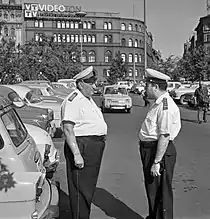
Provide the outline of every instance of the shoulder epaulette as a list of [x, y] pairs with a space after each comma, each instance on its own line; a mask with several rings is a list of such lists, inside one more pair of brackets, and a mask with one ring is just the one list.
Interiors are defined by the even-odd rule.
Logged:
[[162, 103], [163, 101], [163, 110], [168, 110], [168, 103], [167, 98], [163, 98]]
[[75, 92], [68, 98], [69, 101], [73, 101], [74, 99], [78, 94], [79, 93]]

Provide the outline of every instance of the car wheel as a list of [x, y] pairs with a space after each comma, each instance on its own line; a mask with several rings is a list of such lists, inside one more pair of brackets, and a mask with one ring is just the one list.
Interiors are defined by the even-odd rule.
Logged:
[[186, 105], [187, 103], [185, 100], [185, 95], [182, 95], [180, 98], [180, 104], [182, 105]]
[[106, 109], [104, 106], [103, 102], [102, 105], [101, 109], [102, 113], [105, 113]]
[[127, 109], [126, 110], [127, 113], [131, 113], [131, 108], [129, 108]]

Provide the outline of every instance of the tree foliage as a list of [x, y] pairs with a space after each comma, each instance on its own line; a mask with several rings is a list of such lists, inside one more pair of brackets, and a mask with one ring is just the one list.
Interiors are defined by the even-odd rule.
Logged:
[[121, 57], [121, 54], [119, 50], [116, 54], [116, 55], [112, 62], [111, 66], [109, 70], [109, 75], [107, 79], [108, 82], [112, 84], [114, 84], [118, 81], [116, 80], [121, 80], [127, 77], [127, 72], [128, 72], [126, 63], [125, 63]]
[[52, 81], [56, 81], [61, 78], [71, 78], [79, 72], [81, 68], [80, 57], [80, 52], [75, 44], [59, 43], [54, 42], [52, 37], [43, 35], [42, 40], [38, 42], [34, 40], [28, 42], [24, 45], [15, 47], [15, 42], [10, 39], [2, 39], [0, 45], [0, 71], [1, 83], [7, 84], [8, 83], [15, 83], [17, 76], [21, 77], [23, 80], [27, 80], [46, 79]]

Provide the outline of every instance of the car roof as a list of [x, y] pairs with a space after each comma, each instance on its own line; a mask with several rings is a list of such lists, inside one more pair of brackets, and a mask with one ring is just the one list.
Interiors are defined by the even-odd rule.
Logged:
[[11, 88], [13, 90], [19, 94], [22, 99], [24, 99], [27, 93], [31, 91], [32, 91], [29, 87], [22, 85], [1, 85], [3, 86]]

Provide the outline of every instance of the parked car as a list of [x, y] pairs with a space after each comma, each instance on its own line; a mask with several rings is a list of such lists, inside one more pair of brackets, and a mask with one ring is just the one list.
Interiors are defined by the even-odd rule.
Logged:
[[48, 180], [46, 178], [46, 171], [43, 165], [40, 153], [32, 137], [29, 135], [25, 126], [22, 122], [16, 111], [12, 106], [12, 103], [7, 99], [2, 96], [0, 98], [0, 168], [1, 184], [0, 195], [0, 219], [10, 218], [14, 219], [27, 218], [37, 219], [50, 218], [55, 218], [59, 216], [58, 200], [59, 202], [57, 187]]
[[60, 156], [59, 152], [55, 147], [51, 137], [46, 131], [40, 128], [33, 125], [28, 124], [24, 124], [28, 132], [35, 142], [38, 149], [41, 155], [41, 156], [43, 163], [44, 166], [46, 170], [47, 178], [52, 178], [53, 175], [56, 170], [59, 163], [59, 160]]
[[34, 93], [31, 89], [26, 86], [16, 85], [2, 85], [10, 88], [14, 90], [21, 98], [27, 105], [41, 108], [45, 108], [53, 110], [54, 119], [53, 121], [56, 128], [60, 128], [61, 120], [61, 104], [56, 101], [53, 101], [43, 100]]
[[174, 81], [170, 81], [166, 84], [168, 84], [167, 89], [168, 93], [169, 92], [174, 89], [178, 89], [181, 85], [181, 82]]
[[138, 83], [140, 84], [134, 84], [131, 88], [130, 92], [141, 95], [145, 88], [145, 85], [143, 84]]
[[14, 90], [8, 87], [0, 85], [0, 94], [11, 101], [11, 102], [15, 103], [14, 106], [16, 106], [16, 110], [23, 121], [25, 123], [37, 126], [45, 130], [53, 137], [55, 133], [55, 128], [53, 124], [54, 117], [53, 112], [51, 109], [46, 109], [27, 105], [21, 98]]
[[129, 91], [133, 85], [133, 82], [129, 81], [118, 81], [117, 84], [119, 86], [124, 87]]
[[109, 86], [105, 86], [103, 92], [103, 93], [100, 99], [100, 106], [103, 112], [104, 112], [108, 109], [112, 110], [119, 109], [125, 110], [128, 114], [129, 113], [131, 112], [132, 104], [132, 100], [128, 93], [127, 89], [123, 87], [115, 85], [111, 85]]

